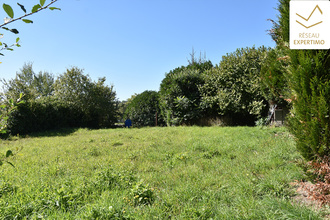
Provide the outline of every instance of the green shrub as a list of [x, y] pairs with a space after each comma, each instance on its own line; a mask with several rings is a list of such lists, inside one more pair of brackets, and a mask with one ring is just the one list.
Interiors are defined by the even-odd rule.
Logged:
[[202, 96], [200, 106], [208, 115], [213, 117], [226, 116], [230, 118], [232, 125], [254, 125], [254, 123], [257, 119], [266, 115], [268, 110], [268, 103], [263, 94], [261, 88], [260, 70], [263, 62], [269, 49], [264, 47], [257, 48], [254, 47], [250, 48], [244, 48], [238, 49], [234, 52], [223, 56], [220, 65], [203, 73], [205, 82], [199, 89]]
[[8, 121], [8, 128], [11, 134], [15, 135], [18, 134], [28, 134], [28, 133], [41, 131], [50, 130], [67, 127], [76, 127], [83, 126], [81, 123], [83, 113], [76, 109], [72, 106], [68, 106], [51, 98], [44, 98], [34, 101], [27, 101], [19, 106], [10, 115]]
[[326, 51], [303, 51], [291, 51], [291, 63], [290, 70], [291, 74], [289, 80], [290, 86], [293, 91], [293, 108], [291, 112], [292, 114], [289, 121], [289, 128], [291, 132], [296, 138], [298, 149], [306, 159], [310, 160], [318, 158], [322, 158], [330, 154], [330, 69], [330, 61], [329, 63], [330, 54]]
[[21, 73], [17, 74], [16, 78], [8, 82], [4, 81], [5, 85], [5, 95], [7, 98], [14, 97], [18, 97], [18, 91], [23, 91], [27, 94], [23, 96], [25, 103], [19, 105], [17, 109], [11, 113], [7, 124], [11, 134], [27, 134], [33, 132], [49, 130], [68, 127], [88, 127], [92, 128], [109, 127], [113, 126], [116, 121], [117, 109], [116, 94], [112, 86], [105, 85], [105, 78], [100, 78], [97, 82], [93, 82], [88, 75], [84, 75], [82, 70], [75, 67], [67, 70], [63, 75], [60, 75], [54, 84], [54, 79], [51, 75], [46, 73], [37, 75], [33, 72], [31, 64], [22, 68]]
[[162, 81], [160, 87], [160, 102], [161, 114], [165, 121], [167, 125], [180, 125], [184, 124], [189, 125], [197, 124], [198, 120], [203, 117], [203, 112], [201, 108], [200, 109], [201, 94], [198, 88], [203, 85], [204, 81], [202, 73], [207, 70], [211, 69], [213, 66], [211, 61], [201, 61], [199, 62], [191, 62], [189, 65], [180, 67], [173, 70], [166, 74], [165, 78]]
[[275, 39], [277, 44], [277, 48], [269, 59], [274, 61], [276, 64], [270, 66], [268, 70], [266, 67], [266, 72], [271, 73], [274, 79], [268, 81], [270, 89], [275, 96], [285, 95], [287, 99], [292, 101], [292, 107], [289, 119], [289, 130], [295, 137], [298, 149], [307, 160], [321, 159], [325, 156], [329, 156], [330, 152], [330, 63], [330, 57], [329, 50], [292, 50], [288, 49], [289, 39], [289, 0], [280, 0], [278, 8], [280, 14], [278, 22], [274, 22], [274, 26], [271, 31], [273, 39]]
[[[143, 93], [136, 95], [133, 99], [128, 105], [125, 111], [124, 119], [129, 118], [133, 121], [133, 126], [137, 127], [150, 126], [155, 126], [156, 124], [156, 116], [159, 115], [160, 117], [159, 100], [159, 96], [157, 92], [153, 91], [144, 91]], [[163, 124], [161, 119], [159, 116], [158, 119], [157, 124]]]

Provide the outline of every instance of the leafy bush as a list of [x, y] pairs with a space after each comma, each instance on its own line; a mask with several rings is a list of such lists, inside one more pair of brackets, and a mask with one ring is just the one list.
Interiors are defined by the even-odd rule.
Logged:
[[68, 106], [51, 98], [47, 98], [34, 101], [26, 102], [18, 107], [16, 110], [11, 113], [8, 122], [8, 128], [13, 135], [18, 134], [26, 134], [39, 131], [51, 130], [66, 127], [77, 127], [81, 126], [82, 117], [83, 113], [76, 109], [74, 109], [74, 106]]
[[233, 125], [253, 125], [257, 118], [264, 116], [267, 112], [267, 101], [264, 97], [261, 91], [260, 70], [268, 49], [264, 47], [256, 48], [247, 48], [237, 49], [236, 52], [223, 56], [219, 66], [204, 72], [205, 83], [199, 88], [202, 95], [201, 102], [201, 108], [208, 113], [207, 115], [219, 116], [220, 115], [230, 116]]
[[261, 68], [261, 76], [260, 74], [261, 82], [261, 87], [264, 97], [269, 101], [276, 103], [280, 105], [289, 105], [285, 99], [290, 98], [290, 89], [287, 80], [285, 76], [286, 72], [286, 68], [288, 67], [290, 58], [286, 55], [285, 51], [278, 47], [274, 48], [276, 49], [271, 49], [267, 54], [267, 56], [264, 61]]
[[116, 94], [112, 86], [106, 86], [105, 84], [106, 78], [99, 78], [98, 82], [93, 82], [88, 75], [83, 75], [83, 70], [76, 67], [67, 70], [63, 75], [59, 76], [55, 83], [54, 96], [59, 101], [67, 106], [76, 110], [82, 114], [81, 123], [79, 126], [96, 128], [103, 127], [110, 127], [116, 122], [117, 106]]
[[54, 82], [54, 78], [49, 73], [43, 73], [35, 74], [32, 68], [31, 64], [24, 66], [14, 79], [7, 81], [3, 81], [5, 89], [5, 95], [6, 99], [17, 99], [19, 92], [25, 92], [23, 98], [26, 102], [21, 105], [10, 114], [8, 121], [8, 128], [11, 134], [27, 134], [32, 132], [49, 130], [67, 127], [87, 127], [96, 128], [113, 126], [117, 119], [117, 105], [116, 94], [111, 86], [105, 85], [105, 78], [100, 78], [97, 82], [93, 82], [88, 75], [84, 75], [82, 70], [75, 67], [69, 69]]
[[[3, 135], [8, 135], [8, 123], [9, 115], [19, 106], [23, 104], [23, 101], [19, 100], [21, 99], [23, 95], [21, 93], [20, 96], [16, 103], [12, 100], [14, 99], [10, 99], [7, 104], [1, 103], [0, 101], [0, 138], [2, 138], [5, 136]], [[7, 150], [5, 154], [4, 155], [0, 155], [0, 166], [4, 165], [3, 164], [3, 162], [5, 162], [9, 164], [14, 167], [14, 166], [9, 160], [10, 157], [14, 155], [12, 150]]]
[[[159, 96], [157, 92], [153, 91], [144, 91], [144, 92], [135, 96], [129, 103], [125, 111], [124, 119], [129, 117], [132, 121], [134, 126], [138, 127], [149, 126], [155, 126], [156, 122], [156, 117], [159, 113], [160, 116], [159, 101]], [[157, 124], [162, 124], [162, 119], [158, 120]]]
[[259, 118], [255, 123], [256, 126], [260, 126], [261, 127], [267, 125], [268, 119], [267, 117], [262, 117], [264, 118]]
[[53, 95], [54, 89], [54, 82], [55, 80], [53, 75], [47, 72], [39, 72], [38, 74], [34, 71], [31, 63], [26, 63], [16, 74], [15, 78], [9, 80], [1, 79], [0, 81], [2, 82], [4, 90], [4, 96], [7, 101], [11, 99], [16, 100], [20, 98], [21, 94], [25, 95], [21, 98], [26, 101], [36, 100], [42, 97], [47, 97]]
[[210, 61], [201, 61], [199, 62], [191, 62], [188, 66], [184, 67], [184, 66], [177, 68], [167, 73], [160, 86], [160, 104], [161, 112], [162, 116], [168, 125], [176, 125], [187, 124], [189, 125], [196, 124], [202, 116], [202, 112], [199, 106], [200, 106], [201, 94], [198, 88], [204, 84], [204, 79], [202, 73], [207, 70], [211, 69], [213, 66]]

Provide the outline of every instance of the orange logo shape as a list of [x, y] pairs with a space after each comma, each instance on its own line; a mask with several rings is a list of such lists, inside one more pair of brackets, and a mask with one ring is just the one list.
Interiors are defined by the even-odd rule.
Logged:
[[[295, 14], [297, 15], [306, 21], [308, 21], [311, 17], [317, 8], [319, 10], [322, 15], [323, 13], [319, 6], [317, 4], [316, 6], [312, 12], [306, 20], [306, 18], [302, 16], [297, 13]], [[324, 21], [321, 21], [309, 26], [307, 26], [303, 24], [297, 20], [295, 21], [307, 29], [317, 25], [323, 22]]]

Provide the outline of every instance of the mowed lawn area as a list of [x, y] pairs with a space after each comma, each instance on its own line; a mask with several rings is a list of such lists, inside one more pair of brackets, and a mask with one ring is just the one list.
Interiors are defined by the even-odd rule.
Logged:
[[296, 193], [295, 188], [289, 183], [306, 178], [300, 165], [302, 160], [295, 148], [294, 140], [284, 128], [236, 127], [161, 127], [157, 128], [145, 128], [92, 130], [82, 129], [36, 134], [26, 137], [13, 138], [9, 140], [1, 140], [0, 152], [4, 154], [8, 149], [21, 149], [11, 161], [15, 168], [6, 163], [0, 167], [0, 219], [322, 219], [322, 213], [299, 204], [293, 198]]

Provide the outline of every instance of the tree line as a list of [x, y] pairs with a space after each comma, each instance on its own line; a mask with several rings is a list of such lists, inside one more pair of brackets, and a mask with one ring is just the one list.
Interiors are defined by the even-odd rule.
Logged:
[[[164, 123], [168, 125], [178, 125], [185, 124], [189, 125], [200, 124], [206, 119], [220, 117], [222, 122], [232, 125], [250, 125], [255, 120], [266, 115], [268, 101], [286, 105], [290, 108], [290, 113], [287, 118], [288, 128], [296, 140], [297, 148], [306, 160], [322, 161], [320, 167], [329, 165], [330, 139], [330, 50], [290, 50], [289, 45], [289, 0], [279, 0], [278, 9], [279, 15], [277, 21], [271, 20], [273, 26], [269, 33], [276, 44], [276, 48], [246, 48], [240, 49], [223, 57], [219, 65], [213, 66], [210, 61], [192, 59], [189, 65], [177, 68], [167, 73], [160, 86], [160, 91], [158, 92], [159, 108]], [[131, 112], [128, 107], [127, 114]]]
[[268, 101], [265, 96], [265, 90], [261, 82], [260, 72], [262, 64], [271, 49], [263, 47], [257, 48], [253, 47], [240, 49], [223, 57], [219, 65], [214, 66], [209, 60], [190, 58], [188, 65], [179, 67], [166, 73], [160, 85], [160, 91], [147, 91], [136, 95], [124, 102], [119, 102], [113, 87], [105, 84], [106, 78], [100, 78], [95, 82], [78, 67], [73, 67], [57, 77], [47, 72], [35, 73], [31, 63], [25, 64], [16, 74], [15, 78], [9, 80], [1, 79], [3, 87], [2, 102], [17, 100], [23, 94], [21, 98], [24, 102], [9, 115], [6, 125], [11, 134], [24, 134], [39, 131], [69, 127], [107, 128], [114, 127], [116, 122], [122, 121], [129, 117], [136, 127], [161, 125], [159, 126], [196, 125], [212, 125], [212, 122], [217, 120], [226, 125], [253, 125], [256, 120], [267, 115]]
[[[188, 65], [176, 68], [166, 73], [158, 91], [147, 91], [136, 95], [126, 102], [118, 103], [113, 87], [105, 85], [105, 78], [94, 81], [80, 69], [76, 67], [69, 69], [56, 79], [49, 73], [34, 73], [30, 64], [25, 65], [15, 78], [7, 82], [3, 80], [4, 90], [1, 101], [16, 100], [23, 94], [24, 103], [16, 108], [7, 116], [1, 118], [1, 123], [6, 122], [5, 126], [12, 134], [33, 132], [38, 130], [53, 129], [64, 127], [112, 127], [118, 120], [118, 115], [131, 118], [136, 126], [152, 126], [157, 114], [158, 124], [167, 125], [207, 125], [214, 120], [229, 125], [252, 125], [254, 121], [266, 116], [269, 100], [290, 106], [290, 114], [288, 118], [288, 125], [289, 129], [296, 139], [297, 147], [305, 158], [310, 160], [327, 157], [330, 152], [330, 55], [329, 50], [289, 50], [289, 0], [279, 0], [278, 9], [279, 14], [277, 21], [272, 20], [273, 26], [269, 33], [276, 44], [276, 48], [243, 48], [224, 56], [218, 65], [213, 65], [210, 61], [201, 59], [197, 60], [193, 56]], [[8, 15], [13, 18], [10, 8], [6, 6], [5, 10]], [[5, 115], [6, 107], [2, 107], [1, 115]]]
[[15, 110], [11, 112], [7, 120], [7, 129], [12, 134], [25, 134], [33, 132], [55, 129], [66, 127], [88, 127], [92, 128], [109, 127], [113, 126], [117, 120], [117, 99], [113, 86], [109, 86], [105, 84], [106, 78], [100, 78], [94, 82], [89, 76], [84, 74], [83, 70], [76, 67], [72, 67], [56, 78], [51, 74], [47, 72], [43, 72], [35, 73], [31, 64], [25, 64], [21, 70], [17, 72], [15, 78], [7, 81], [2, 78], [3, 90], [1, 98], [4, 103], [10, 100], [17, 100], [23, 93], [22, 102]]
[[[158, 92], [146, 91], [133, 97], [132, 101], [129, 102], [125, 111], [125, 116], [130, 117], [133, 121], [139, 121], [138, 126], [144, 126], [155, 124], [155, 115], [157, 111], [158, 124], [164, 124], [169, 126], [184, 125], [213, 125], [217, 123], [224, 125], [254, 125], [255, 121], [263, 117], [267, 116], [268, 108], [268, 101], [267, 97], [269, 90], [263, 84], [261, 77], [261, 71], [262, 65], [271, 49], [264, 47], [257, 48], [256, 47], [238, 49], [234, 52], [223, 56], [219, 65], [214, 66], [211, 61], [200, 58], [196, 59], [193, 54], [189, 61], [188, 65], [179, 67], [166, 73], [165, 77], [162, 81]], [[145, 109], [147, 109], [154, 109], [151, 111]], [[149, 112], [152, 114], [145, 114]]]
[[[164, 124], [171, 125], [187, 125], [202, 124], [220, 117], [220, 122], [231, 125], [250, 125], [256, 120], [265, 116], [270, 102], [288, 106], [291, 110], [287, 118], [288, 128], [296, 140], [297, 148], [306, 160], [322, 161], [322, 166], [329, 166], [330, 142], [330, 50], [290, 50], [289, 45], [289, 0], [280, 0], [277, 9], [279, 13], [277, 21], [271, 20], [273, 26], [269, 33], [276, 44], [276, 48], [242, 48], [223, 57], [219, 64], [214, 67], [210, 61], [192, 59], [187, 66], [179, 67], [167, 73], [160, 86], [160, 90], [157, 94], [159, 103], [159, 110]], [[130, 107], [125, 114], [130, 115]], [[132, 101], [129, 105], [138, 105]], [[136, 117], [131, 113], [132, 118]]]

